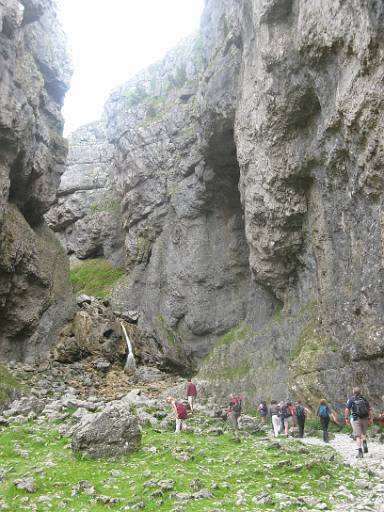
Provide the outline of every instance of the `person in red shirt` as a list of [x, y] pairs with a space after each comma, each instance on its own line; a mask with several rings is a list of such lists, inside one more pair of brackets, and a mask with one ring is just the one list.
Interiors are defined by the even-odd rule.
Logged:
[[193, 413], [194, 409], [194, 403], [197, 395], [197, 391], [196, 384], [192, 383], [191, 379], [188, 379], [187, 388], [186, 390], [187, 394], [187, 398], [190, 408], [191, 412]]
[[187, 419], [187, 411], [186, 407], [181, 401], [177, 401], [174, 397], [167, 397], [166, 400], [167, 403], [170, 404], [175, 414], [176, 425], [175, 432], [177, 434], [179, 434], [183, 428], [184, 420]]
[[238, 420], [241, 414], [242, 406], [242, 398], [239, 396], [232, 393], [230, 395], [230, 400], [229, 405], [227, 409], [228, 419], [232, 426], [233, 427], [234, 427], [237, 431], [239, 427], [238, 424]]

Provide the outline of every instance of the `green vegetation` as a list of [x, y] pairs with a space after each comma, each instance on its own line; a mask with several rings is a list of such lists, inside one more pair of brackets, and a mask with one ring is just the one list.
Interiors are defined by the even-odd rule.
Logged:
[[146, 98], [147, 94], [145, 88], [142, 84], [138, 83], [129, 87], [124, 91], [124, 95], [128, 106], [131, 107], [137, 106], [139, 104]]
[[314, 352], [318, 351], [322, 349], [324, 345], [321, 338], [316, 329], [316, 325], [315, 320], [310, 320], [303, 328], [299, 336], [296, 344], [290, 354], [290, 360], [296, 359], [303, 352]]
[[187, 76], [186, 69], [185, 65], [179, 65], [176, 70], [175, 74], [171, 79], [174, 85], [174, 86], [178, 88], [183, 86], [186, 82], [187, 80]]
[[157, 318], [158, 324], [163, 332], [164, 332], [169, 345], [180, 349], [181, 348], [183, 344], [183, 340], [179, 334], [170, 326], [165, 322], [164, 318], [160, 315]]
[[184, 131], [185, 135], [189, 138], [191, 138], [195, 133], [195, 127], [193, 126], [188, 126]]
[[98, 258], [94, 259], [88, 259], [74, 266], [70, 272], [70, 279], [76, 294], [85, 294], [94, 296], [100, 298], [104, 298], [109, 294], [112, 287], [125, 273], [123, 269], [113, 267], [105, 258]]
[[120, 210], [121, 204], [121, 203], [120, 199], [116, 198], [108, 198], [103, 200], [94, 202], [90, 205], [90, 209], [92, 213], [112, 213]]
[[304, 303], [301, 307], [299, 311], [299, 316], [303, 316], [307, 314], [313, 315], [311, 316], [317, 315], [318, 311], [318, 306], [319, 308], [318, 302], [315, 298], [314, 300], [307, 302], [309, 303]]
[[251, 331], [251, 326], [244, 321], [241, 322], [230, 330], [225, 334], [220, 337], [215, 345], [215, 348], [219, 347], [233, 344], [235, 342], [243, 341], [250, 335]]
[[220, 366], [215, 370], [208, 368], [202, 368], [200, 371], [200, 376], [203, 378], [208, 378], [211, 380], [222, 380], [237, 381], [245, 377], [249, 374], [250, 368], [251, 370], [249, 359], [243, 359], [236, 362], [232, 361], [232, 366], [226, 365]]
[[322, 352], [338, 352], [339, 348], [335, 340], [335, 339], [324, 336], [319, 332], [317, 321], [314, 319], [310, 319], [303, 327], [296, 344], [290, 354], [290, 362], [297, 358], [302, 354]]
[[[352, 431], [352, 427], [349, 425], [345, 425], [345, 423], [343, 422], [339, 424], [336, 424], [331, 421], [328, 428], [328, 431], [332, 433], [339, 433], [341, 432], [346, 434], [350, 434]], [[321, 427], [319, 418], [312, 418], [306, 420], [305, 427], [307, 431], [314, 430], [321, 431]]]
[[224, 37], [226, 38], [228, 35], [230, 31], [230, 26], [228, 21], [227, 16], [224, 15], [223, 18], [223, 29]]
[[[227, 511], [276, 510], [276, 505], [284, 500], [284, 510], [291, 511], [297, 510], [302, 496], [316, 497], [331, 507], [341, 498], [335, 495], [339, 486], [344, 485], [354, 494], [358, 494], [359, 490], [354, 483], [358, 470], [347, 467], [341, 462], [330, 447], [305, 447], [298, 441], [281, 439], [278, 444], [260, 436], [234, 438], [230, 433], [218, 436], [184, 433], [176, 437], [172, 432], [159, 432], [148, 428], [143, 431], [142, 450], [117, 460], [92, 460], [76, 457], [68, 447], [69, 439], [59, 436], [58, 425], [31, 422], [23, 425], [14, 424], [10, 427], [0, 430], [0, 461], [6, 477], [0, 484], [0, 499], [6, 503], [6, 510], [13, 512], [24, 510], [69, 510], [75, 512], [97, 512], [107, 510], [124, 510], [169, 511], [180, 502], [186, 512], [222, 509]], [[76, 483], [87, 480], [95, 487], [96, 496], [106, 496], [117, 498], [119, 502], [107, 506], [97, 502], [96, 497], [88, 495], [81, 489], [76, 492]], [[188, 493], [196, 492], [196, 487], [208, 490], [213, 496], [179, 502], [171, 492]], [[14, 479], [26, 477], [34, 477], [37, 491], [33, 494], [15, 488]], [[172, 480], [173, 490], [161, 491], [153, 480]], [[258, 503], [254, 500], [263, 495], [271, 497], [269, 501]], [[178, 460], [179, 454], [189, 454], [186, 461]], [[23, 456], [22, 449], [30, 452], [28, 457]], [[304, 508], [315, 509], [315, 505], [309, 504]], [[279, 493], [284, 493], [284, 499], [279, 497]], [[195, 481], [195, 490], [190, 486]]]
[[201, 51], [204, 47], [203, 37], [199, 29], [196, 34], [193, 40], [193, 47], [195, 51]]
[[232, 345], [236, 343], [241, 343], [247, 339], [252, 332], [251, 326], [243, 320], [222, 336], [218, 338], [213, 350], [206, 357], [203, 365], [200, 369], [199, 375], [203, 378], [218, 380], [224, 379], [237, 381], [247, 376], [251, 368], [250, 362], [251, 360], [248, 356], [244, 359], [239, 359], [239, 356], [233, 358], [232, 351]]
[[7, 368], [0, 364], [0, 403], [7, 400], [14, 390], [21, 390], [22, 386], [17, 380], [9, 371]]
[[275, 306], [274, 309], [272, 316], [272, 320], [275, 322], [280, 323], [282, 320], [282, 304], [278, 302]]

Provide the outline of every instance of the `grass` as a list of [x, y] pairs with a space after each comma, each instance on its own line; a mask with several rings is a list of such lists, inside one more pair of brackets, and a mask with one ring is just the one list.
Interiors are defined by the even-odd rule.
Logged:
[[183, 341], [181, 337], [172, 327], [168, 325], [163, 317], [164, 316], [158, 315], [160, 316], [156, 317], [158, 324], [164, 333], [167, 339], [169, 345], [176, 348], [181, 348], [183, 344]]
[[70, 272], [70, 278], [74, 291], [78, 295], [85, 294], [101, 298], [105, 298], [109, 294], [112, 287], [125, 273], [123, 269], [113, 267], [105, 258], [98, 258], [94, 259], [89, 259], [74, 266]]
[[215, 344], [215, 348], [232, 344], [232, 343], [244, 340], [248, 337], [251, 331], [251, 326], [244, 321], [241, 322], [219, 338]]
[[120, 210], [121, 206], [121, 200], [116, 198], [106, 198], [108, 199], [101, 200], [97, 202], [95, 202], [90, 205], [90, 209], [92, 213], [112, 213], [117, 212]]
[[22, 386], [17, 380], [9, 371], [7, 368], [0, 364], [0, 403], [6, 401], [9, 397], [13, 390], [21, 390]]
[[[0, 430], [0, 461], [6, 476], [0, 487], [0, 493], [7, 506], [7, 511], [34, 510], [64, 510], [76, 512], [115, 510], [137, 510], [133, 507], [141, 502], [140, 508], [149, 512], [171, 511], [178, 501], [168, 490], [159, 496], [152, 496], [157, 486], [147, 483], [152, 479], [174, 481], [174, 491], [181, 493], [192, 493], [191, 482], [196, 478], [203, 488], [210, 490], [214, 497], [180, 502], [182, 509], [188, 512], [207, 511], [218, 508], [228, 511], [276, 510], [275, 504], [283, 499], [274, 494], [284, 493], [292, 504], [284, 506], [284, 510], [297, 510], [300, 496], [315, 496], [331, 506], [339, 498], [331, 495], [341, 484], [356, 492], [353, 483], [357, 470], [345, 467], [329, 447], [304, 447], [300, 442], [293, 440], [282, 440], [277, 444], [261, 437], [251, 436], [242, 438], [240, 443], [229, 433], [220, 436], [186, 433], [176, 436], [170, 432], [160, 432], [148, 428], [143, 431], [142, 450], [117, 460], [90, 460], [74, 456], [68, 446], [68, 438], [61, 437], [58, 432], [58, 425], [31, 422], [23, 425], [16, 425]], [[80, 480], [89, 480], [96, 490], [97, 494], [119, 498], [119, 503], [108, 506], [94, 502], [92, 497], [81, 491], [73, 496], [73, 488]], [[37, 492], [32, 494], [16, 489], [13, 480], [28, 476], [35, 477]], [[256, 504], [251, 499], [265, 492], [272, 497], [272, 503]], [[175, 457], [180, 453], [189, 453], [191, 459], [182, 463]], [[243, 503], [236, 505], [240, 489], [243, 496]], [[29, 457], [20, 455], [20, 449], [29, 450]], [[118, 474], [111, 475], [111, 470], [118, 470]], [[46, 498], [52, 506], [43, 503]]]

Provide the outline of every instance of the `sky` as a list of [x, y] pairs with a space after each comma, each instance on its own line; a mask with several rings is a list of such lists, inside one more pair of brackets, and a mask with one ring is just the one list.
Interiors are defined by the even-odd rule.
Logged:
[[63, 111], [65, 122], [65, 135], [80, 126], [99, 118], [104, 104], [111, 90], [132, 77], [139, 71], [160, 59], [182, 39], [198, 29], [205, 0], [59, 0], [59, 15], [66, 33], [72, 55], [74, 74], [72, 78], [70, 91], [66, 95]]

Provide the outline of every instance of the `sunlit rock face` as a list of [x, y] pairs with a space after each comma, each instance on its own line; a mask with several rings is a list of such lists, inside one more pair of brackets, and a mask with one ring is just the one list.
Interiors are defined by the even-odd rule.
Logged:
[[113, 147], [106, 139], [106, 131], [103, 122], [96, 122], [85, 126], [70, 135], [68, 139], [69, 149], [67, 164], [59, 186], [57, 203], [49, 211], [46, 216], [47, 223], [56, 233], [62, 244], [72, 259], [84, 259], [90, 257], [104, 256], [117, 266], [124, 265], [123, 250], [124, 243], [121, 219], [121, 192], [116, 189], [112, 171], [113, 167]]
[[43, 215], [54, 200], [64, 167], [67, 149], [61, 134], [63, 123], [60, 111], [65, 92], [68, 88], [70, 73], [63, 35], [57, 21], [53, 3], [49, 0], [3, 0], [0, 4], [0, 227], [0, 358], [25, 359], [44, 354], [47, 346], [53, 342], [57, 331], [68, 313], [71, 294], [68, 280], [66, 255], [54, 236], [45, 225]]
[[234, 388], [255, 400], [286, 397], [292, 393], [313, 403], [324, 395], [336, 405], [343, 402], [352, 384], [359, 384], [375, 404], [383, 393], [383, 273], [382, 214], [383, 42], [382, 38], [383, 8], [380, 1], [357, 5], [352, 1], [247, 0], [243, 2], [210, 0], [206, 5], [200, 34], [169, 54], [166, 58], [114, 92], [106, 107], [109, 140], [116, 147], [116, 180], [123, 194], [122, 217], [124, 221], [127, 277], [114, 291], [114, 301], [142, 310], [141, 325], [165, 346], [169, 364], [185, 368], [198, 366], [210, 392], [225, 393]]

